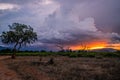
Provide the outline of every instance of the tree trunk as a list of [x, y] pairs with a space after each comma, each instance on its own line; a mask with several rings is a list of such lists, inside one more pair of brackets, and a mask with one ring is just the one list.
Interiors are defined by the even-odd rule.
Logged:
[[13, 54], [11, 56], [12, 59], [15, 59], [16, 57], [16, 48], [18, 44], [19, 43], [16, 43], [13, 49]]
[[13, 49], [13, 54], [12, 52], [11, 58], [14, 59], [16, 58], [16, 49]]
[[15, 59], [16, 58], [16, 54], [14, 52], [11, 56], [12, 59]]

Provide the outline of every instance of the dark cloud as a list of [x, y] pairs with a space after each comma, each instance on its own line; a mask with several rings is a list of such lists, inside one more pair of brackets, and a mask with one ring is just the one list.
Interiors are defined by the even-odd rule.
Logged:
[[115, 44], [116, 43], [120, 43], [120, 35], [116, 33], [112, 33], [111, 38], [111, 43]]
[[68, 19], [64, 19], [64, 17], [61, 17], [59, 13], [58, 15], [56, 12], [54, 13], [53, 14], [48, 16], [45, 21], [45, 25], [39, 29], [40, 33], [39, 31], [40, 37], [39, 35], [40, 39], [39, 38], [40, 42], [50, 44], [54, 44], [52, 45], [59, 44], [70, 45], [74, 45], [78, 44], [82, 42], [90, 42], [96, 40], [96, 41], [99, 40], [107, 39], [106, 34], [104, 34], [97, 29], [95, 25], [94, 20], [93, 18], [86, 18], [78, 23], [77, 23], [78, 21], [75, 22]]
[[94, 17], [95, 19], [95, 21], [97, 28], [105, 32], [107, 31], [108, 32], [118, 32], [119, 34], [118, 28], [120, 28], [120, 4], [119, 6], [120, 0], [98, 0], [100, 1], [92, 0], [64, 0], [66, 1], [62, 0], [56, 0], [61, 3], [59, 4], [62, 4], [61, 10], [62, 8], [63, 13], [68, 13], [66, 14], [67, 16], [70, 12], [73, 13], [73, 16], [75, 12], [77, 16], [78, 15], [80, 19], [84, 19], [86, 17]]
[[[16, 22], [24, 23], [30, 25], [34, 27], [35, 31], [37, 31], [39, 38], [39, 42], [44, 44], [42, 44], [42, 46], [45, 45], [50, 48], [51, 47], [48, 46], [58, 44], [73, 45], [78, 44], [78, 43], [83, 41], [86, 42], [97, 40], [108, 40], [108, 44], [110, 42], [112, 43], [114, 38], [115, 39], [119, 36], [120, 32], [120, 7], [119, 2], [120, 4], [120, 0], [74, 0], [0, 0], [0, 3], [7, 3], [19, 5], [20, 9], [11, 11], [7, 10], [0, 10], [0, 20], [1, 20], [0, 24], [2, 29], [1, 28], [0, 33], [4, 30], [8, 29], [7, 26], [9, 24]], [[39, 43], [35, 43], [36, 45]], [[116, 33], [117, 35], [117, 36], [115, 35]]]

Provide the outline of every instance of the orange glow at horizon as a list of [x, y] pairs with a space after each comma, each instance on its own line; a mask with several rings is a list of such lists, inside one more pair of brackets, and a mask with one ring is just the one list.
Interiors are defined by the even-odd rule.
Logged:
[[[71, 46], [71, 48], [72, 50], [81, 50], [84, 49], [84, 47], [86, 47], [87, 50], [93, 50], [93, 49], [102, 49], [102, 48], [106, 48], [107, 45], [107, 42], [105, 41], [104, 42], [102, 41], [102, 42], [100, 41], [100, 42], [99, 41], [89, 42], [89, 43], [85, 44], [85, 46], [77, 45], [76, 46]], [[84, 45], [84, 44], [83, 45]]]
[[98, 47], [94, 47], [90, 48], [90, 50], [97, 49], [101, 49], [106, 47], [100, 46]]
[[[92, 41], [94, 42], [90, 42], [86, 44], [85, 43], [86, 50], [100, 49], [105, 48], [111, 48], [115, 49], [120, 50], [120, 44], [108, 44], [107, 41]], [[84, 46], [83, 47], [79, 44], [80, 45], [71, 46], [70, 48], [73, 50], [81, 50], [85, 48], [83, 48]]]
[[120, 43], [116, 44], [109, 44], [107, 47], [115, 49], [120, 50]]

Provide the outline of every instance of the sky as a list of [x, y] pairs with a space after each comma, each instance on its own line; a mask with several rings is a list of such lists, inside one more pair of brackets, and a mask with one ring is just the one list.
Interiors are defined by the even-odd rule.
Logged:
[[[32, 49], [36, 50], [41, 49], [50, 50], [54, 50], [59, 49], [58, 45], [63, 46], [65, 47], [63, 48], [69, 48], [75, 50], [81, 49], [82, 46], [86, 46], [90, 49], [103, 48], [109, 48], [120, 49], [120, 30], [120, 4], [119, 6], [120, 0], [0, 0], [0, 34], [4, 31], [10, 30], [9, 29], [8, 25], [10, 25], [15, 22], [22, 23], [22, 24], [31, 25], [37, 33], [38, 37], [38, 41], [37, 41], [33, 44], [28, 45], [26, 49]], [[3, 42], [0, 42], [1, 47], [2, 46], [8, 46], [1, 43]]]

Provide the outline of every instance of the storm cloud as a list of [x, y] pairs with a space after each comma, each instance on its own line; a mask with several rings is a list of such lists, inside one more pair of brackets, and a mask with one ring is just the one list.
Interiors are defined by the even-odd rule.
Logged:
[[[14, 22], [17, 22], [27, 24], [32, 26], [37, 33], [38, 35], [38, 42], [34, 43], [33, 46], [37, 46], [39, 45], [40, 47], [45, 46], [48, 48], [56, 44], [73, 45], [79, 44], [81, 42], [102, 41], [107, 41], [108, 44], [113, 44], [115, 40], [112, 39], [118, 39], [115, 37], [119, 37], [120, 35], [120, 31], [119, 33], [120, 27], [120, 4], [119, 6], [120, 0], [98, 0], [100, 1], [92, 0], [0, 0], [0, 33], [5, 30], [8, 30], [8, 25]], [[5, 7], [3, 6], [4, 4], [5, 6]]]

